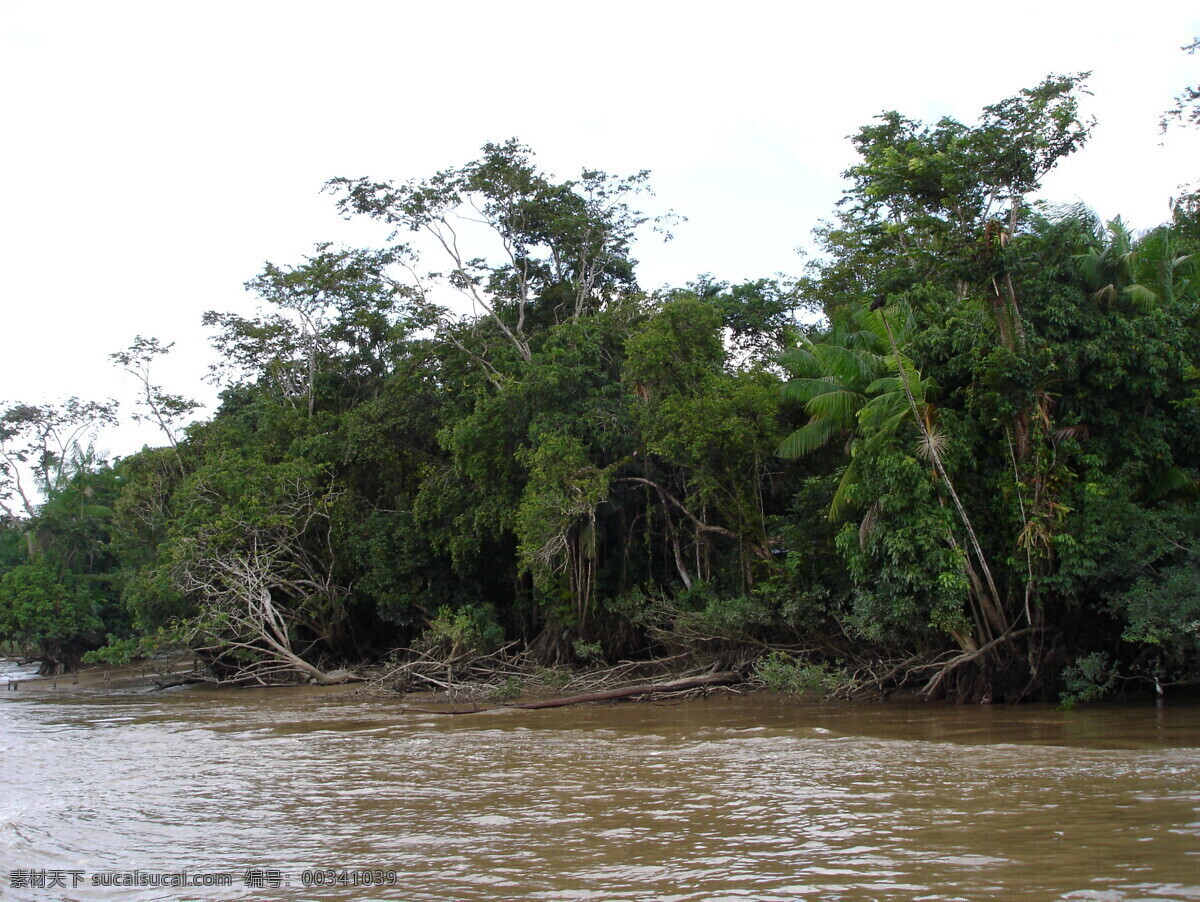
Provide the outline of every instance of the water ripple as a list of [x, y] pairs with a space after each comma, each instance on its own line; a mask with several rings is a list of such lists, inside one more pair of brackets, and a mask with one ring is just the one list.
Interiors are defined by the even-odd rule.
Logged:
[[[272, 898], [311, 898], [299, 881], [304, 868], [377, 868], [397, 871], [397, 885], [370, 890], [372, 899], [828, 899], [1199, 899], [1195, 841], [1200, 832], [1200, 750], [1178, 746], [1179, 735], [1200, 736], [1200, 718], [1168, 724], [1175, 746], [1156, 747], [1128, 731], [1112, 734], [1072, 713], [1039, 711], [1033, 728], [992, 712], [878, 707], [865, 714], [750, 700], [676, 707], [639, 705], [459, 718], [401, 715], [387, 705], [261, 693], [10, 702], [0, 705], [0, 746], [6, 763], [0, 788], [0, 859], [14, 867], [231, 873], [240, 879], [246, 868], [278, 868], [293, 881]], [[190, 890], [196, 899], [258, 898], [237, 880], [232, 888]], [[140, 901], [177, 898], [177, 893], [141, 887], [99, 897]], [[321, 898], [363, 899], [354, 887], [325, 886]], [[1108, 738], [1092, 745], [1067, 742], [1072, 731]], [[1159, 713], [1148, 713], [1142, 727], [1157, 730]]]

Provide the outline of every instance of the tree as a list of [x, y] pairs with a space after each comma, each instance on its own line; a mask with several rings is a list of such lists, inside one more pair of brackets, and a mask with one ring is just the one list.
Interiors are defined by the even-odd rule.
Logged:
[[570, 613], [573, 625], [580, 633], [586, 635], [596, 589], [596, 569], [599, 558], [598, 511], [610, 494], [611, 473], [593, 466], [581, 442], [571, 434], [546, 435], [524, 455], [531, 474], [516, 514], [515, 530], [520, 543], [518, 551], [522, 567], [532, 575], [539, 590], [551, 589], [558, 576], [565, 576], [568, 595], [572, 602]]
[[[1038, 578], [1050, 565], [1049, 537], [1061, 513], [1059, 461], [1052, 449], [1052, 400], [1039, 385], [1049, 361], [1025, 313], [1037, 266], [1024, 232], [1033, 217], [1027, 198], [1057, 163], [1083, 145], [1091, 126], [1078, 115], [1084, 75], [1056, 76], [985, 109], [976, 126], [945, 118], [929, 127], [894, 112], [882, 115], [853, 139], [860, 156], [837, 223], [820, 231], [830, 256], [816, 265], [801, 291], [824, 301], [829, 316], [868, 303], [880, 313], [880, 333], [892, 355], [892, 424], [900, 425], [904, 406], [940, 490], [932, 498], [957, 512], [958, 528], [916, 506], [895, 506], [889, 519], [866, 509], [856, 545], [845, 535], [842, 551], [853, 559], [868, 551], [881, 567], [897, 549], [868, 537], [885, 526], [934, 560], [937, 543], [945, 543], [966, 578], [952, 579], [942, 564], [928, 571], [925, 591], [912, 582], [892, 592], [890, 602], [903, 609], [905, 592], [923, 591], [935, 598], [950, 581], [963, 590], [962, 617], [935, 616], [961, 649], [926, 685], [933, 692], [947, 675], [971, 663], [981, 680], [961, 683], [958, 691], [981, 697], [1020, 694], [1016, 673], [1037, 674], [1036, 650], [1018, 650], [1014, 640], [1043, 633], [1042, 608], [1036, 604]], [[846, 427], [865, 405], [865, 369], [856, 379], [833, 386], [819, 372], [793, 387], [818, 414], [792, 441], [809, 449]], [[913, 454], [895, 455], [900, 434], [877, 428], [872, 455], [857, 455], [836, 497], [887, 498], [900, 486], [915, 491], [907, 466], [920, 466]], [[942, 407], [935, 428], [915, 367], [940, 383], [952, 410]], [[896, 331], [890, 318], [899, 309], [909, 310], [911, 328]], [[1014, 521], [1017, 535], [1005, 537], [997, 525]], [[860, 565], [851, 569], [864, 581], [870, 570]], [[993, 506], [983, 492], [1012, 503]], [[986, 460], [990, 480], [978, 478]], [[1021, 551], [1014, 562], [1010, 542]]]
[[[631, 336], [626, 345], [627, 359], [622, 378], [637, 400], [636, 413], [640, 441], [637, 455], [621, 470], [618, 483], [651, 491], [661, 518], [664, 542], [680, 581], [687, 588], [725, 572], [731, 580], [730, 591], [748, 592], [756, 580], [755, 563], [769, 559], [765, 491], [769, 482], [770, 460], [778, 440], [777, 377], [759, 368], [738, 369], [731, 363], [723, 341], [723, 311], [710, 301], [684, 292], [668, 298]], [[714, 551], [714, 542], [733, 547], [733, 556]]]
[[168, 553], [168, 573], [175, 586], [194, 601], [197, 613], [187, 626], [193, 646], [217, 663], [231, 681], [268, 681], [299, 673], [324, 682], [341, 680], [328, 675], [314, 663], [327, 654], [345, 654], [349, 621], [347, 605], [348, 587], [337, 582], [331, 539], [330, 511], [339, 496], [306, 461], [272, 465], [247, 454], [214, 459], [188, 477], [180, 491], [176, 524]]
[[[427, 296], [438, 283], [458, 293], [528, 362], [532, 356], [531, 336], [538, 330], [595, 312], [635, 285], [629, 247], [637, 229], [652, 220], [630, 207], [629, 198], [647, 190], [647, 171], [620, 178], [585, 168], [578, 178], [561, 182], [535, 168], [529, 148], [512, 139], [502, 144], [488, 143], [478, 160], [405, 185], [348, 178], [332, 179], [328, 187], [338, 195], [342, 214], [364, 214], [389, 224], [397, 233], [412, 232], [427, 236], [450, 267], [448, 272], [417, 273], [415, 263], [421, 256], [410, 245], [412, 286]], [[473, 225], [486, 228], [485, 243], [499, 245], [499, 260], [470, 255], [463, 245]], [[457, 340], [447, 318], [440, 333], [450, 341]]]
[[245, 286], [270, 305], [272, 312], [249, 319], [233, 313], [206, 312], [203, 324], [220, 329], [212, 340], [222, 359], [212, 375], [231, 386], [248, 380], [270, 389], [274, 396], [311, 417], [322, 400], [337, 410], [374, 391], [396, 363], [413, 333], [430, 325], [436, 312], [415, 301], [411, 289], [397, 281], [389, 270], [403, 262], [404, 249], [364, 250], [333, 250], [329, 244], [319, 244], [316, 254], [297, 266], [283, 267], [270, 263]]
[[202, 406], [196, 401], [180, 395], [165, 392], [162, 387], [153, 383], [151, 376], [151, 367], [154, 360], [167, 354], [174, 344], [163, 345], [157, 338], [146, 338], [137, 334], [128, 349], [108, 355], [141, 384], [141, 395], [137, 404], [148, 412], [132, 414], [134, 421], [150, 421], [157, 425], [167, 439], [175, 455], [176, 461], [182, 471], [183, 465], [179, 452], [179, 426]]
[[[1200, 126], [1200, 84], [1194, 87], [1186, 86], [1180, 94], [1176, 97], [1174, 106], [1166, 111], [1160, 121], [1160, 128], [1165, 133], [1172, 122], [1187, 125]], [[1189, 45], [1184, 45], [1181, 49], [1190, 54], [1195, 54], [1200, 48], [1200, 38], [1196, 38]]]
[[28, 655], [42, 659], [40, 673], [48, 675], [67, 671], [77, 666], [83, 652], [99, 638], [103, 626], [96, 612], [96, 600], [76, 578], [45, 557], [17, 565], [0, 577], [0, 641], [13, 641]]
[[[937, 384], [921, 378], [911, 361], [899, 352], [912, 330], [911, 313], [894, 329], [883, 308], [869, 311], [861, 309], [840, 311], [851, 326], [835, 326], [829, 333], [786, 354], [781, 360], [794, 377], [782, 387], [785, 398], [803, 402], [810, 421], [782, 442], [779, 456], [793, 458], [821, 450], [837, 435], [850, 436], [846, 446], [849, 458], [830, 503], [829, 518], [840, 521], [852, 506], [863, 507], [865, 498], [872, 499], [857, 530], [860, 549], [865, 549], [868, 537], [880, 527], [881, 515], [887, 508], [885, 501], [894, 488], [868, 478], [863, 469], [875, 469], [898, 435], [915, 427], [919, 435], [917, 457], [931, 462], [965, 529], [978, 572], [951, 537], [952, 557], [973, 579], [973, 583], [962, 582], [972, 600], [977, 622], [1004, 632], [1003, 614], [996, 608], [997, 593], [989, 564], [941, 458], [946, 438], [936, 424], [936, 408], [926, 400]], [[974, 653], [979, 646], [962, 620], [942, 611], [931, 618], [947, 628], [966, 653]], [[934, 581], [944, 589], [948, 582], [955, 586], [943, 564]], [[895, 593], [899, 596], [921, 592], [908, 579]], [[879, 610], [860, 622], [879, 624]], [[941, 520], [937, 529], [952, 533]], [[847, 552], [857, 557], [859, 552], [846, 545]], [[919, 467], [915, 459], [907, 454], [904, 459]], [[865, 577], [867, 568], [860, 563], [860, 574]]]
[[760, 279], [733, 285], [713, 280], [710, 275], [703, 275], [684, 289], [671, 294], [678, 298], [694, 297], [710, 304], [720, 312], [726, 330], [726, 339], [735, 364], [744, 367], [769, 364], [783, 351], [796, 342], [799, 333], [794, 313], [801, 304], [794, 283], [770, 279]]
[[[840, 310], [836, 322], [828, 332], [815, 338], [806, 338], [779, 359], [791, 378], [781, 387], [784, 399], [802, 404], [809, 421], [784, 439], [777, 452], [781, 458], [793, 459], [822, 450], [836, 438], [846, 438], [850, 462], [844, 471], [830, 508], [830, 519], [842, 518], [853, 484], [854, 463], [860, 449], [855, 446], [860, 425], [869, 430], [873, 446], [891, 437], [910, 415], [897, 379], [895, 364], [880, 315], [859, 307]], [[917, 390], [923, 398], [927, 385], [921, 383]]]
[[70, 479], [80, 458], [85, 455], [92, 439], [102, 425], [115, 425], [116, 401], [101, 403], [72, 398], [60, 404], [12, 404], [0, 417], [0, 507], [9, 517], [16, 517], [19, 510], [29, 517], [37, 516], [38, 493], [45, 497], [59, 491]]
[[1195, 268], [1193, 256], [1175, 252], [1176, 241], [1171, 229], [1162, 226], [1137, 239], [1125, 223], [1118, 217], [1107, 224], [1107, 241], [1092, 246], [1076, 256], [1080, 272], [1089, 288], [1093, 290], [1092, 298], [1103, 311], [1120, 302], [1127, 304], [1140, 313], [1148, 313], [1163, 302], [1174, 303], [1178, 297], [1196, 292], [1192, 277]]
[[[1028, 199], [1055, 165], [1085, 144], [1092, 124], [1079, 118], [1079, 96], [1088, 72], [1070, 76], [1051, 76], [1035, 87], [984, 108], [980, 123], [973, 128], [946, 117], [930, 128], [893, 112], [881, 114], [878, 125], [864, 127], [852, 140], [863, 160], [845, 173], [854, 182], [844, 199], [846, 232], [869, 236], [860, 246], [878, 251], [888, 249], [891, 261], [908, 264], [916, 281], [956, 279], [964, 291], [981, 291], [989, 303], [1001, 343], [1012, 351], [1020, 344], [1022, 328], [1019, 300], [1006, 270], [1004, 249], [1016, 234]], [[877, 297], [904, 287], [901, 281], [872, 287]], [[850, 245], [851, 262], [863, 252]], [[842, 241], [837, 232], [826, 232], [827, 239]]]

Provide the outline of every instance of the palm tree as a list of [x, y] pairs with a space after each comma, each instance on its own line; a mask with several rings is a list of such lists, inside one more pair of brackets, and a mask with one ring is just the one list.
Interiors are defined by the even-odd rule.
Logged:
[[1176, 232], [1170, 226], [1161, 226], [1146, 234], [1137, 242], [1135, 268], [1136, 282], [1140, 285], [1151, 286], [1160, 304], [1171, 305], [1180, 302], [1195, 304], [1200, 301], [1200, 276], [1197, 272], [1200, 262], [1196, 254], [1185, 255], [1178, 252], [1176, 245]]
[[1119, 217], [1106, 224], [1107, 240], [1103, 246], [1095, 245], [1074, 257], [1082, 277], [1093, 292], [1092, 297], [1104, 311], [1120, 300], [1125, 300], [1139, 312], [1148, 313], [1161, 304], [1170, 304], [1189, 296], [1195, 298], [1198, 289], [1193, 256], [1176, 253], [1173, 233], [1169, 227], [1159, 227], [1137, 238]]
[[[922, 378], [912, 361], [900, 351], [912, 330], [911, 315], [906, 308], [893, 307], [889, 312], [878, 302], [869, 309], [862, 305], [851, 311], [845, 323], [836, 324], [821, 342], [809, 341], [780, 358], [793, 377], [783, 388], [784, 397], [803, 403], [810, 420], [784, 440], [777, 453], [783, 458], [796, 458], [827, 446], [835, 437], [845, 436], [850, 459], [835, 491], [829, 514], [831, 520], [841, 519], [853, 498], [853, 488], [858, 482], [855, 465], [894, 437], [911, 416], [920, 432], [918, 452], [930, 461], [966, 531], [969, 549], [965, 562], [978, 606], [976, 620], [991, 627], [981, 635], [982, 645], [965, 636], [955, 635], [964, 652], [939, 673], [943, 674], [971, 660], [1012, 631], [999, 605], [999, 593], [989, 564], [970, 519], [943, 463], [944, 439], [934, 421], [934, 408], [926, 399], [937, 387], [933, 380]], [[980, 568], [982, 580], [971, 563], [972, 555]]]
[[[882, 312], [860, 307], [848, 310], [845, 318], [834, 324], [830, 332], [817, 340], [805, 339], [802, 345], [785, 353], [779, 360], [792, 377], [783, 387], [784, 398], [803, 404], [809, 420], [783, 440], [776, 454], [784, 459], [795, 459], [827, 447], [835, 438], [844, 438], [850, 461], [843, 472], [831, 504], [829, 519], [841, 519], [851, 501], [859, 454], [871, 452], [896, 434], [910, 414], [905, 385], [914, 393], [913, 403], [922, 410], [928, 424], [932, 411], [925, 402], [926, 393], [934, 387], [931, 380], [922, 379], [909, 359], [894, 351]], [[922, 439], [923, 448], [940, 439], [932, 425]], [[901, 334], [908, 334], [907, 320], [900, 327]]]

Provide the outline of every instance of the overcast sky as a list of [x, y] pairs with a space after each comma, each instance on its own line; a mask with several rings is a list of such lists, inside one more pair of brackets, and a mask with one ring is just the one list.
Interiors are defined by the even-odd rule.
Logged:
[[[846, 137], [885, 108], [930, 121], [946, 115], [973, 122], [981, 107], [1036, 84], [1051, 72], [1093, 71], [1086, 111], [1099, 119], [1091, 144], [1047, 179], [1044, 197], [1065, 203], [1080, 200], [1143, 229], [1162, 222], [1179, 184], [1200, 179], [1200, 131], [1158, 132], [1159, 117], [1185, 85], [1200, 83], [1200, 58], [1180, 51], [1200, 30], [1196, 0], [1165, 0], [1105, 9], [1064, 3], [858, 2], [826, 4], [655, 2], [433, 2], [228, 0], [0, 0], [0, 159], [5, 177], [0, 213], [0, 401], [116, 396], [129, 406], [135, 388], [107, 359], [139, 333], [177, 344], [172, 363], [158, 374], [169, 390], [196, 393], [211, 357], [199, 319], [205, 309], [252, 311], [254, 301], [241, 287], [267, 261], [295, 263], [319, 241], [354, 244], [378, 238], [376, 229], [341, 222], [320, 186], [335, 175], [404, 180], [474, 159], [481, 144], [515, 136], [534, 148], [541, 167], [566, 177], [586, 166], [620, 174], [650, 168], [656, 195], [645, 207], [687, 215], [672, 243], [638, 245], [642, 285], [682, 284], [707, 271], [728, 281], [799, 272], [812, 228], [831, 213], [853, 155]], [[116, 454], [136, 450], [140, 434], [127, 431], [102, 440]]]

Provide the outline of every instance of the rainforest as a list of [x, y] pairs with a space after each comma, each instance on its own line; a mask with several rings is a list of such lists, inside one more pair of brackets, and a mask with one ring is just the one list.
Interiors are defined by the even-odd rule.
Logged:
[[[142, 335], [111, 357], [143, 390], [133, 415], [157, 426], [163, 443], [110, 462], [94, 453], [88, 437], [117, 416], [111, 403], [75, 398], [53, 404], [6, 401], [0, 421], [0, 644], [56, 673], [186, 648], [216, 683], [340, 682], [413, 655], [445, 662], [508, 654], [548, 667], [594, 668], [666, 660], [755, 676], [773, 686], [872, 698], [903, 690], [957, 702], [1088, 701], [1121, 694], [1182, 694], [1200, 682], [1200, 194], [1181, 189], [1170, 221], [1144, 231], [1037, 197], [1044, 176], [1085, 146], [1093, 123], [1079, 112], [1085, 75], [1060, 75], [985, 107], [973, 123], [882, 114], [851, 137], [858, 157], [804, 274], [729, 284], [701, 275], [677, 287], [647, 292], [638, 284], [635, 242], [673, 222], [641, 212], [651, 177], [586, 170], [568, 179], [545, 172], [517, 139], [485, 145], [475, 160], [407, 181], [333, 177], [326, 189], [342, 215], [383, 223], [392, 236], [382, 247], [317, 246], [304, 260], [268, 264], [246, 284], [257, 305], [208, 313], [221, 406], [200, 422], [195, 401], [162, 388], [154, 372], [170, 345]], [[1174, 127], [1190, 127], [1196, 98], [1183, 96]]]

